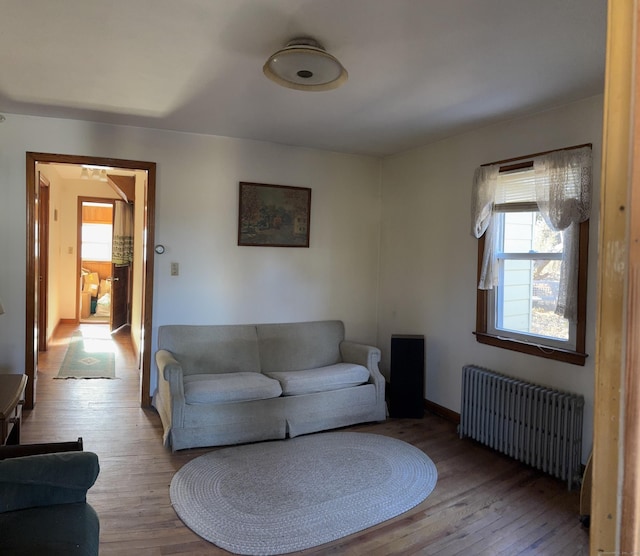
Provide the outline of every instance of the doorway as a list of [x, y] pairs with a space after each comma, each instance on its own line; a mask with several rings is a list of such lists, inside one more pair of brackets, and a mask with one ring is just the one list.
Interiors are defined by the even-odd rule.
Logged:
[[[136, 318], [132, 320], [131, 337], [136, 350], [141, 371], [140, 392], [140, 402], [143, 407], [150, 406], [150, 388], [153, 272], [154, 252], [153, 248], [155, 204], [155, 163], [129, 160], [42, 153], [27, 153], [27, 268], [26, 299], [26, 340], [25, 371], [28, 377], [25, 408], [33, 408], [36, 402], [39, 345], [46, 350], [46, 338], [54, 324], [67, 321], [53, 316], [54, 322], [47, 322], [40, 317], [51, 305], [49, 288], [50, 284], [44, 279], [51, 263], [46, 260], [44, 238], [49, 241], [48, 222], [43, 221], [41, 182], [40, 175], [43, 168], [50, 165], [59, 165], [75, 167], [81, 171], [88, 169], [98, 169], [98, 179], [107, 173], [107, 180], [118, 197], [130, 202], [135, 197], [137, 221], [134, 242], [136, 254], [132, 266], [132, 289], [135, 293]], [[68, 255], [75, 251], [78, 263], [73, 270], [79, 276], [70, 282], [77, 284], [74, 294], [76, 309], [71, 320], [80, 322], [81, 302], [80, 275], [81, 271], [80, 250], [62, 244], [59, 250]], [[53, 222], [58, 222], [57, 209], [52, 204], [50, 215]], [[133, 173], [138, 177], [134, 180], [122, 174]], [[65, 268], [64, 261], [58, 261], [60, 267]]]
[[[109, 324], [111, 333], [125, 326], [135, 326], [132, 317], [132, 282], [141, 272], [133, 273], [133, 236], [122, 237], [122, 225], [126, 219], [127, 235], [135, 233], [133, 201], [116, 200], [90, 197], [78, 197], [76, 252], [78, 256], [76, 267], [77, 282], [73, 291], [80, 291], [80, 297], [74, 310], [78, 314], [80, 323], [98, 323]], [[121, 224], [116, 235], [116, 223]], [[137, 322], [142, 322], [138, 316]]]
[[[80, 269], [79, 284], [74, 285], [79, 288], [81, 293], [79, 303], [80, 323], [98, 323], [107, 324], [111, 323], [114, 275], [112, 262], [113, 226], [114, 202], [106, 199], [78, 197], [78, 239], [76, 249], [80, 260], [79, 265]], [[124, 320], [129, 323], [126, 314]]]

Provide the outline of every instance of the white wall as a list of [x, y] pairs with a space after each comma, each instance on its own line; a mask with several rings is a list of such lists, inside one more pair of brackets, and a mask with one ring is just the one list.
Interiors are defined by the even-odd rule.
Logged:
[[60, 176], [50, 167], [45, 165], [39, 165], [38, 169], [49, 181], [50, 204], [49, 217], [49, 265], [47, 305], [47, 339], [50, 339], [61, 317], [60, 297], [59, 293], [62, 275], [64, 271], [61, 263], [60, 240], [61, 220], [58, 208], [61, 204], [62, 189]]
[[[394, 334], [424, 334], [426, 342], [425, 398], [458, 413], [460, 409], [461, 368], [464, 364], [474, 363], [530, 381], [583, 394], [586, 401], [583, 452], [584, 460], [590, 451], [593, 426], [593, 404], [597, 263], [597, 232], [601, 150], [602, 96], [597, 96], [555, 110], [481, 129], [385, 159], [382, 165], [382, 219], [378, 343], [383, 351], [382, 369], [388, 376], [390, 336]], [[590, 231], [586, 346], [589, 356], [584, 367], [561, 363], [477, 343], [472, 333], [475, 328], [477, 241], [470, 234], [471, 183], [475, 168], [481, 164], [589, 142], [593, 143], [594, 177], [595, 186]]]
[[[0, 316], [0, 370], [22, 371], [24, 362], [25, 280], [26, 226], [25, 151], [135, 159], [157, 162], [156, 221], [156, 242], [166, 245], [166, 253], [156, 257], [153, 311], [154, 328], [151, 332], [154, 344], [158, 326], [167, 323], [216, 323], [281, 322], [331, 318], [344, 319], [349, 339], [375, 343], [377, 330], [377, 280], [380, 226], [380, 165], [378, 159], [243, 140], [10, 114], [0, 126], [0, 199], [0, 295], [7, 314]], [[238, 181], [250, 181], [312, 188], [310, 248], [237, 247]], [[170, 277], [170, 262], [180, 263], [180, 276]]]

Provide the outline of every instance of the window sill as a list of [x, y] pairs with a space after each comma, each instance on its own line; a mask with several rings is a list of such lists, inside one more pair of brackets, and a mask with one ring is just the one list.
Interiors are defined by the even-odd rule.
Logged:
[[483, 332], [476, 331], [474, 334], [478, 342], [484, 344], [519, 352], [576, 365], [584, 366], [588, 354], [560, 348], [541, 346], [513, 339], [508, 339]]

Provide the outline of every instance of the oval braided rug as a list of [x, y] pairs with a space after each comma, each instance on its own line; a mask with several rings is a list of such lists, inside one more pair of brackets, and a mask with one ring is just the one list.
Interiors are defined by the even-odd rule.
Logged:
[[400, 440], [375, 434], [350, 432], [332, 432], [221, 449], [201, 456], [188, 463], [175, 474], [170, 484], [170, 498], [175, 511], [184, 523], [197, 534], [220, 547], [237, 554], [254, 555], [282, 554], [316, 546], [362, 530], [403, 513], [423, 501], [435, 489], [437, 470], [431, 459], [418, 449]]

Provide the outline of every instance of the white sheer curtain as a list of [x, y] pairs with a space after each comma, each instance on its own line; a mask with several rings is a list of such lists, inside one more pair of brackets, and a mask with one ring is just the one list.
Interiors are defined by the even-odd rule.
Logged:
[[[561, 268], [558, 302], [556, 312], [574, 322], [577, 318], [577, 282], [576, 275], [578, 267], [578, 224], [589, 219], [591, 204], [592, 162], [592, 152], [590, 147], [561, 150], [532, 158], [535, 177], [535, 200], [543, 217], [550, 228], [563, 233], [563, 258]], [[496, 251], [496, 234], [494, 228], [494, 207], [500, 165], [491, 165], [478, 168], [474, 176], [472, 206], [472, 235], [477, 238], [487, 231], [480, 281], [478, 289], [492, 289], [498, 282]]]
[[490, 165], [477, 168], [474, 175], [472, 202], [472, 213], [471, 232], [474, 237], [479, 238], [486, 232], [484, 252], [478, 289], [491, 289], [498, 284], [497, 260], [495, 256], [496, 238], [494, 220], [494, 208], [499, 169], [500, 165]]
[[133, 210], [132, 206], [122, 201], [116, 201], [115, 206], [112, 254], [112, 263], [118, 266], [125, 266], [130, 264], [133, 260]]
[[572, 321], [577, 320], [577, 294], [578, 240], [579, 224], [589, 219], [591, 207], [592, 153], [590, 146], [578, 149], [557, 151], [533, 159], [536, 185], [536, 202], [543, 217], [550, 228], [563, 233], [563, 255], [556, 313]]

